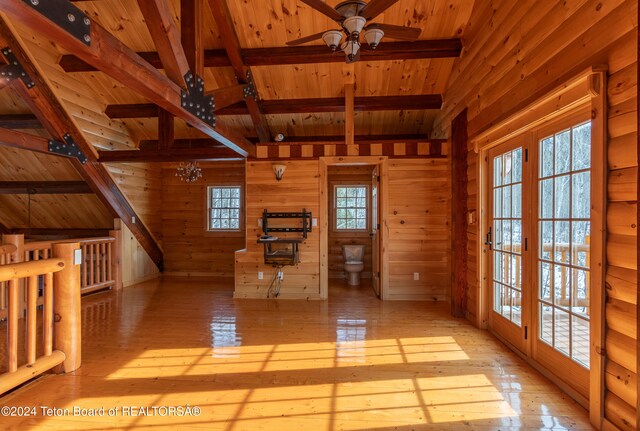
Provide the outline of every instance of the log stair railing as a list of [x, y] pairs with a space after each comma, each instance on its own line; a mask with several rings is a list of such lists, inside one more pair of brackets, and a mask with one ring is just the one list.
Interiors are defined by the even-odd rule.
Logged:
[[[80, 367], [80, 348], [81, 344], [80, 319], [80, 287], [79, 266], [73, 261], [80, 246], [77, 242], [53, 244], [51, 258], [27, 262], [11, 263], [0, 266], [0, 283], [7, 284], [7, 303], [8, 315], [6, 323], [7, 329], [6, 371], [0, 375], [0, 395], [53, 368], [58, 372], [68, 373]], [[26, 287], [27, 300], [24, 327], [25, 338], [24, 355], [19, 352], [19, 339], [21, 310], [19, 306], [21, 285]], [[43, 286], [43, 296], [42, 311], [39, 312], [37, 302], [39, 285]], [[38, 331], [38, 319], [42, 324], [41, 331]]]

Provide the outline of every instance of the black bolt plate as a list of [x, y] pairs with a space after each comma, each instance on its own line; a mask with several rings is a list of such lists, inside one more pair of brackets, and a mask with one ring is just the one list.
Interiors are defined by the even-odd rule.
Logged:
[[257, 90], [256, 92], [255, 86], [252, 75], [250, 70], [247, 70], [246, 75], [246, 79], [247, 83], [245, 88], [243, 90], [243, 94], [246, 100], [249, 96], [250, 97], [257, 101], [258, 99]]
[[28, 74], [26, 72], [13, 53], [10, 48], [3, 48], [2, 52], [8, 64], [0, 68], [0, 78], [11, 80], [16, 78], [20, 78], [28, 88], [32, 88], [35, 84]]
[[204, 80], [200, 77], [189, 72], [184, 76], [188, 91], [182, 90], [181, 95], [181, 104], [183, 108], [204, 122], [215, 128], [216, 118], [214, 112], [214, 100], [212, 96], [205, 96], [204, 91]]
[[91, 42], [91, 20], [77, 7], [67, 0], [21, 0], [26, 4], [36, 10], [41, 14], [63, 29], [68, 33], [89, 47]]
[[82, 164], [86, 163], [87, 158], [73, 139], [68, 133], [63, 136], [64, 142], [55, 141], [50, 139], [48, 148], [49, 152], [65, 156], [74, 157], [78, 159]]

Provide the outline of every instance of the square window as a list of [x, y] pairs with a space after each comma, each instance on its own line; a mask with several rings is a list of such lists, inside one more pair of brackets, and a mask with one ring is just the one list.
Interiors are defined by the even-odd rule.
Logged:
[[208, 207], [209, 218], [208, 231], [227, 230], [240, 230], [241, 186], [213, 186], [208, 188]]

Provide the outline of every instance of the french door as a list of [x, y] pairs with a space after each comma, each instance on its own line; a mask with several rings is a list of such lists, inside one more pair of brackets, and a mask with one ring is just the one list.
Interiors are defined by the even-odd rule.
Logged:
[[487, 228], [485, 246], [488, 256], [486, 265], [490, 300], [489, 323], [490, 329], [532, 360], [555, 375], [585, 398], [589, 396], [590, 317], [591, 167], [591, 124], [588, 118], [577, 115], [560, 122], [545, 126], [493, 148], [487, 152]]

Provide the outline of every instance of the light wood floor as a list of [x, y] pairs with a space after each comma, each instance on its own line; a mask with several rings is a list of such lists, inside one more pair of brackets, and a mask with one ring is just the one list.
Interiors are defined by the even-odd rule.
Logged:
[[[167, 279], [141, 284], [118, 293], [106, 292], [83, 299], [83, 367], [71, 376], [47, 376], [0, 399], [1, 406], [36, 406], [38, 415], [34, 418], [0, 418], [0, 429], [143, 429], [161, 427], [172, 429], [312, 431], [321, 430], [493, 430], [590, 429], [585, 411], [491, 336], [462, 320], [450, 318], [447, 305], [424, 302], [381, 302], [373, 296], [371, 287], [351, 288], [339, 283], [331, 288], [329, 302], [254, 300], [233, 300], [230, 280], [191, 281]], [[73, 407], [118, 409], [115, 417], [73, 417]], [[188, 405], [202, 409], [199, 416], [166, 416], [168, 411], [159, 407]], [[129, 406], [158, 407], [155, 415], [135, 416], [122, 414]], [[43, 417], [40, 405], [69, 410], [69, 416]]]

